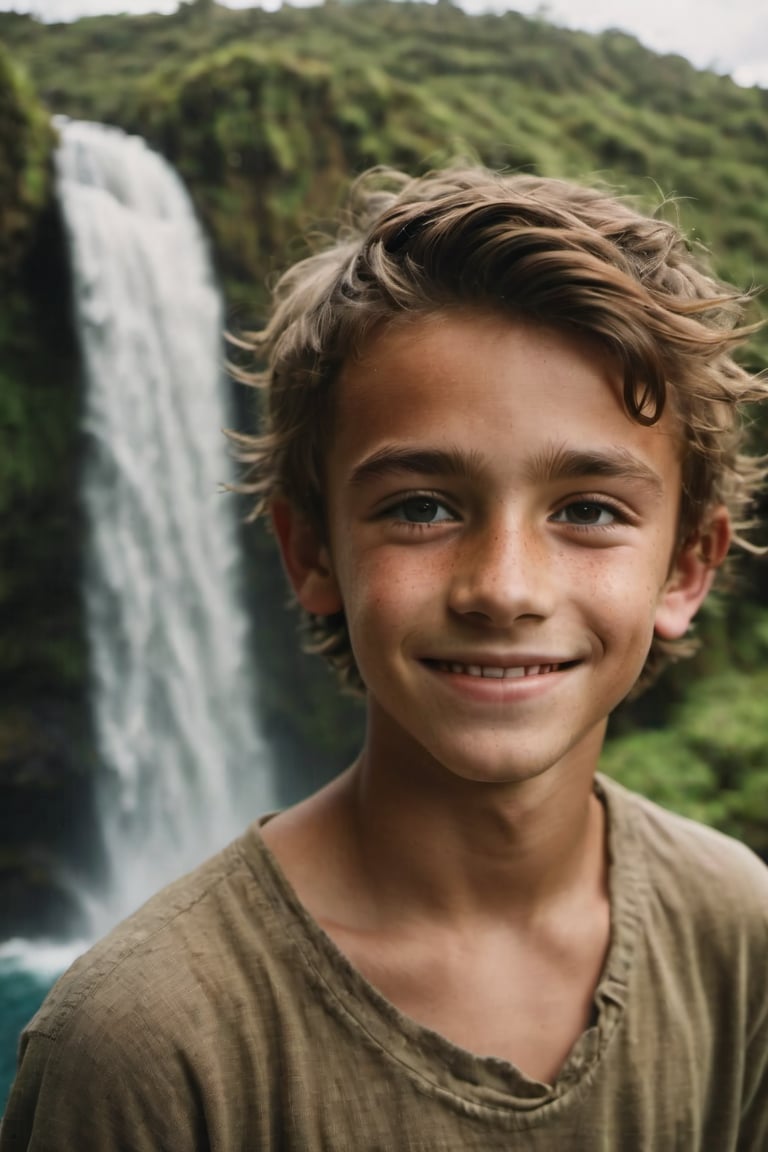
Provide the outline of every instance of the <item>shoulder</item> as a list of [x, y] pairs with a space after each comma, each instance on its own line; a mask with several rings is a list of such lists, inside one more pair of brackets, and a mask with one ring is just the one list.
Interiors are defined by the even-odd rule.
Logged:
[[737, 963], [743, 964], [753, 987], [768, 948], [768, 868], [749, 848], [725, 834], [669, 811], [601, 776], [596, 785], [605, 798], [609, 815], [609, 849], [613, 874], [621, 888], [640, 893], [648, 913], [647, 929], [657, 932], [681, 954], [699, 954], [724, 970]]
[[[275, 987], [291, 972], [281, 953], [285, 932], [281, 930], [281, 908], [273, 896], [257, 833], [249, 833], [203, 866], [162, 891], [82, 957], [60, 979], [22, 1037], [19, 1070], [8, 1106], [7, 1125], [23, 1125], [25, 1115], [36, 1124], [55, 1116], [62, 1133], [46, 1147], [112, 1148], [105, 1131], [154, 1132], [157, 1141], [146, 1147], [199, 1147], [193, 1126], [203, 1124], [201, 1094], [248, 1071], [252, 1077], [266, 1064], [269, 1028], [247, 1027], [269, 1013]], [[94, 1132], [93, 1143], [66, 1143], [82, 1125]], [[187, 1141], [175, 1142], [181, 1129]], [[145, 1146], [137, 1134], [135, 1148]]]
[[756, 908], [768, 914], [768, 868], [751, 849], [728, 835], [663, 808], [644, 797], [628, 790], [613, 780], [601, 775], [597, 782], [598, 789], [605, 797], [610, 814], [609, 825], [616, 833], [617, 849], [624, 847], [627, 841], [635, 842], [655, 871], [686, 881], [717, 898], [727, 893], [754, 904]]
[[142, 1016], [151, 1018], [153, 1028], [190, 1030], [191, 1021], [212, 1010], [219, 1024], [225, 1023], [228, 1007], [244, 983], [251, 995], [258, 995], [261, 984], [285, 970], [291, 959], [288, 927], [292, 916], [281, 887], [281, 880], [255, 826], [225, 849], [188, 874], [163, 889], [84, 954], [56, 984], [30, 1026], [30, 1030], [53, 1039], [88, 1020], [106, 1020], [113, 1036], [122, 1018], [133, 1028]]
[[184, 978], [184, 973], [226, 945], [216, 928], [228, 909], [236, 913], [239, 889], [247, 879], [240, 842], [236, 841], [217, 856], [162, 890], [81, 956], [56, 984], [30, 1026], [31, 1030], [56, 1039], [82, 1007], [107, 999], [112, 1006], [113, 1022], [123, 997], [135, 1008], [143, 994], [158, 994], [168, 981]]
[[[622, 979], [630, 990], [636, 1013], [626, 1028], [635, 1042], [640, 1036], [647, 1052], [658, 1055], [659, 1038], [666, 1038], [664, 1051], [678, 1051], [683, 1077], [696, 1070], [691, 1083], [718, 1084], [718, 1107], [722, 1117], [731, 1109], [739, 1118], [739, 1148], [767, 1148], [768, 1034], [768, 999], [765, 994], [765, 959], [768, 954], [768, 867], [744, 845], [719, 832], [672, 813], [600, 775], [596, 784], [607, 806], [613, 911], [625, 929]], [[668, 1063], [666, 1074], [672, 1077], [677, 1071]]]

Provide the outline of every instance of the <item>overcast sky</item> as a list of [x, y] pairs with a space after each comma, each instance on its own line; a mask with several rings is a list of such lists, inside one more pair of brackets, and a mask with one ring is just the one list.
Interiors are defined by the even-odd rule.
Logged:
[[[591, 31], [617, 27], [632, 33], [648, 46], [660, 52], [675, 52], [686, 56], [699, 67], [714, 67], [717, 71], [729, 73], [742, 85], [756, 83], [768, 89], [768, 2], [764, 0], [551, 0], [543, 4], [538, 0], [461, 0], [462, 6], [471, 11], [503, 10], [510, 7], [526, 14], [541, 10], [554, 22]], [[175, 0], [0, 0], [0, 10], [30, 11], [49, 21], [72, 19], [80, 15], [113, 12], [173, 11], [177, 5]], [[249, 6], [249, 0], [227, 0], [233, 6]], [[279, 0], [265, 0], [264, 7], [279, 7]]]

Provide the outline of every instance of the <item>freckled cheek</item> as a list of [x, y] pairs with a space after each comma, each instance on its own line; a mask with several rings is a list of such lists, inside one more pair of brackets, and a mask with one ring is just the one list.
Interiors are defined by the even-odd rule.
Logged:
[[638, 570], [637, 564], [617, 567], [608, 571], [598, 564], [585, 566], [579, 581], [579, 597], [584, 613], [595, 631], [603, 633], [606, 640], [615, 637], [625, 642], [629, 631], [651, 635], [658, 591], [653, 579], [649, 576], [644, 578]]
[[358, 557], [356, 564], [350, 566], [343, 579], [345, 611], [350, 632], [362, 642], [376, 634], [387, 633], [396, 628], [410, 629], [412, 625], [417, 625], [427, 607], [435, 602], [436, 584], [429, 575], [418, 571], [417, 566], [384, 563], [378, 560], [370, 563]]
[[630, 585], [631, 573], [626, 565], [606, 564], [606, 554], [596, 550], [593, 554], [587, 553], [580, 557], [564, 557], [557, 569], [563, 576], [562, 585], [565, 596], [569, 593], [600, 610], [600, 604], [607, 606], [617, 600], [626, 599]]

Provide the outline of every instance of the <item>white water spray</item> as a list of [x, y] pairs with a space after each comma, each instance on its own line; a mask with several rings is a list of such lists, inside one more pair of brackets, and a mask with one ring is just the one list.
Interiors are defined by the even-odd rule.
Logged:
[[229, 424], [221, 350], [222, 312], [205, 245], [187, 194], [173, 170], [140, 139], [101, 125], [59, 121], [58, 188], [72, 255], [76, 315], [87, 382], [84, 418], [86, 437], [83, 494], [88, 526], [85, 602], [93, 675], [94, 718], [102, 764], [101, 815], [109, 865], [107, 905], [93, 901], [96, 934], [137, 906], [147, 895], [221, 846], [259, 812], [273, 806], [269, 758], [253, 716], [254, 697], [247, 659], [247, 622], [238, 600], [235, 501], [219, 491], [232, 472], [222, 428]]

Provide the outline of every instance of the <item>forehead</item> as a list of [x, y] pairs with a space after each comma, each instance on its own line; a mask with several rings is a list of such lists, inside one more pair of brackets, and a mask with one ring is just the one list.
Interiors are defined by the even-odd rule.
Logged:
[[669, 412], [650, 428], [633, 421], [624, 408], [620, 367], [596, 339], [526, 319], [485, 311], [454, 309], [399, 319], [373, 332], [357, 355], [346, 362], [337, 384], [333, 448], [354, 455], [380, 442], [452, 441], [474, 452], [486, 440], [497, 446], [506, 440], [518, 456], [527, 447], [541, 451], [547, 442], [587, 447], [610, 444], [616, 449], [656, 458], [657, 464], [679, 464], [683, 443]]

